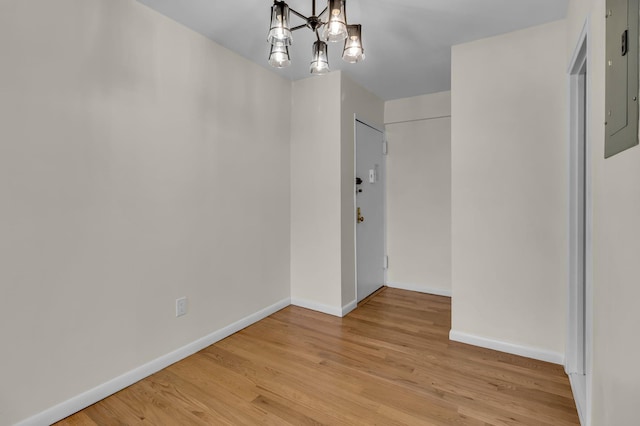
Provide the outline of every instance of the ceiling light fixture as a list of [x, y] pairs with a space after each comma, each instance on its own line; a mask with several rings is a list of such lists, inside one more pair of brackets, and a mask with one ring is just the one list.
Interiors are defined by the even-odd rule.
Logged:
[[[292, 45], [292, 32], [302, 28], [308, 28], [314, 32], [317, 38], [312, 47], [312, 59], [310, 67], [311, 74], [318, 75], [330, 72], [327, 51], [327, 42], [345, 41], [342, 58], [347, 62], [354, 63], [364, 60], [364, 50], [362, 46], [361, 25], [347, 25], [345, 0], [327, 0], [327, 6], [323, 11], [316, 15], [316, 0], [312, 0], [312, 16], [307, 17], [292, 9], [283, 1], [275, 0], [271, 10], [271, 23], [268, 35], [268, 41], [271, 45], [269, 57], [269, 64], [277, 68], [282, 68], [291, 64], [288, 46]], [[291, 28], [290, 23], [290, 12], [305, 21], [305, 23]]]

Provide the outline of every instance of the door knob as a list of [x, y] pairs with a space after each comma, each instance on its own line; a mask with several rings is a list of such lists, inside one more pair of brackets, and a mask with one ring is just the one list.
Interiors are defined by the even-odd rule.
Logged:
[[364, 222], [364, 216], [361, 215], [361, 209], [359, 206], [357, 209], [357, 222], [360, 223]]

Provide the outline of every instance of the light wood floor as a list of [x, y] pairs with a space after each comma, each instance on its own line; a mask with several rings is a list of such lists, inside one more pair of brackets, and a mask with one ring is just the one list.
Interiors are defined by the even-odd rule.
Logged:
[[246, 425], [250, 424], [293, 425], [338, 424], [343, 425], [575, 425], [579, 423], [568, 380], [560, 366], [448, 341], [451, 310], [450, 299], [393, 289], [385, 289], [342, 319], [291, 306], [197, 353], [62, 421], [60, 425], [110, 425], [136, 424], [159, 425]]

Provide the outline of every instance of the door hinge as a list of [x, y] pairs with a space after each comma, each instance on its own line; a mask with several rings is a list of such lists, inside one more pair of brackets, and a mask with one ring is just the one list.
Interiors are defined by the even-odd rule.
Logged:
[[382, 147], [383, 149], [383, 155], [387, 155], [388, 151], [388, 143], [385, 138], [385, 141], [384, 139]]
[[389, 265], [389, 258], [388, 256], [384, 256], [383, 263], [383, 267], [384, 269], [388, 269]]

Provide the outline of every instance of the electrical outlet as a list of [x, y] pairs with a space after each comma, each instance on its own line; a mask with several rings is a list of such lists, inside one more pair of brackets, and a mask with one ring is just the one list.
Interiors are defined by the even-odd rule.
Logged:
[[183, 316], [187, 314], [187, 298], [185, 297], [181, 297], [183, 298], [176, 299], [176, 317], [178, 317]]

